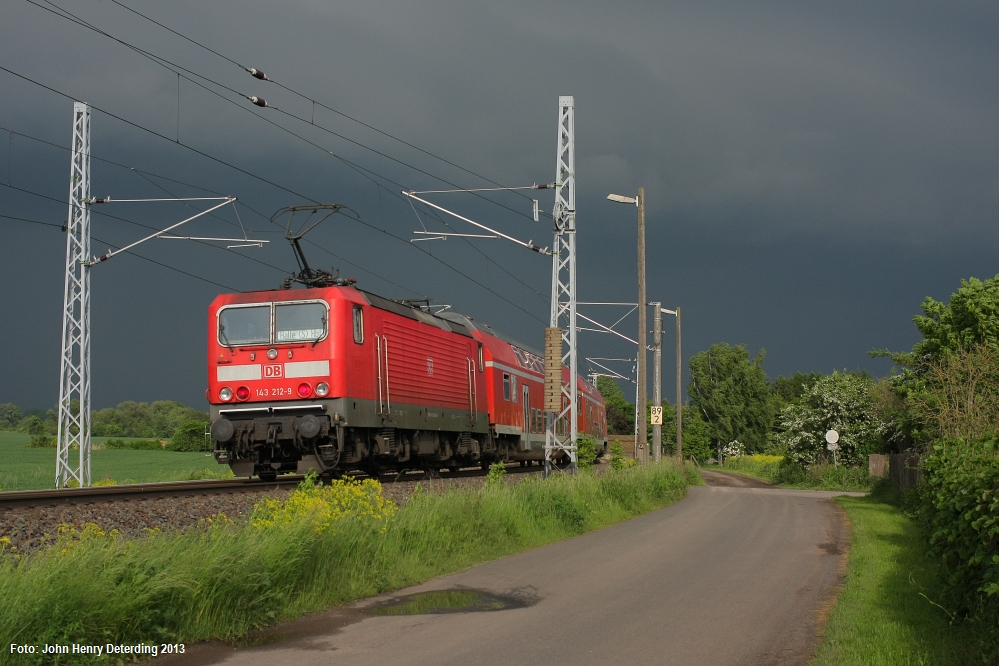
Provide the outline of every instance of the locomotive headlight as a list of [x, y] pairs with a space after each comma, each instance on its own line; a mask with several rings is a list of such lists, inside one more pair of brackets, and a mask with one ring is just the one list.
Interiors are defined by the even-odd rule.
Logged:
[[277, 350], [272, 348], [268, 350], [267, 355], [268, 359], [273, 360], [276, 358], [278, 353]]
[[324, 397], [328, 394], [329, 390], [328, 384], [324, 382], [320, 382], [315, 389], [316, 395], [320, 397]]
[[227, 387], [223, 387], [219, 392], [219, 397], [223, 402], [227, 402], [231, 400], [233, 395], [232, 390]]
[[247, 400], [250, 396], [250, 392], [248, 388], [244, 386], [239, 386], [236, 391], [236, 396], [238, 400], [243, 401]]
[[298, 387], [298, 393], [300, 397], [305, 398], [311, 395], [313, 390], [310, 384], [303, 382]]

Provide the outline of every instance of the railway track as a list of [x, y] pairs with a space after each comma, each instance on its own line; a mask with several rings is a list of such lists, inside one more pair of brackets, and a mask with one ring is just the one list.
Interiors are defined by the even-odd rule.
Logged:
[[[296, 486], [304, 480], [304, 475], [288, 474], [267, 482], [254, 478], [215, 479], [74, 488], [0, 492], [0, 510], [22, 507], [40, 507], [67, 504], [73, 505], [109, 502], [122, 502], [168, 496], [179, 497], [213, 494], [269, 491]], [[382, 474], [377, 479], [384, 484], [424, 480], [429, 477], [421, 473]], [[477, 468], [467, 468], [452, 472], [446, 472], [435, 478], [441, 480], [482, 476], [487, 473]], [[522, 468], [508, 465], [507, 472], [511, 474], [536, 473], [542, 470], [538, 467]], [[350, 475], [360, 479], [371, 477], [362, 473]]]

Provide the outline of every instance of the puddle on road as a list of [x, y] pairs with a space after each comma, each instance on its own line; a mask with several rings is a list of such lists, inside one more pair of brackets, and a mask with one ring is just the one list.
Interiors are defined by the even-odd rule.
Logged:
[[390, 600], [381, 605], [366, 609], [367, 613], [377, 615], [411, 615], [471, 612], [486, 612], [525, 607], [530, 604], [524, 600], [477, 590], [459, 589], [418, 593]]

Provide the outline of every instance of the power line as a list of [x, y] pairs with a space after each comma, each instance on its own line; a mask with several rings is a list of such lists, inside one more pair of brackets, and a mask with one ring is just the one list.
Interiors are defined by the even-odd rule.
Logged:
[[[170, 67], [174, 67], [211, 83], [243, 98], [252, 99], [241, 92], [200, 74], [115, 37], [54, 4], [49, 0], [43, 0], [48, 4], [59, 9], [60, 13], [42, 6], [32, 0], [26, 0], [30, 3], [63, 18], [107, 37], [133, 50], [180, 77], [180, 73]], [[275, 122], [252, 110], [185, 76], [184, 78], [192, 83], [266, 122], [335, 158], [370, 180], [378, 187], [382, 186], [370, 177], [374, 176], [403, 189], [409, 189], [405, 185], [345, 158]], [[308, 121], [296, 115], [264, 103], [267, 108], [271, 108], [280, 113], [314, 126], [333, 135], [399, 163], [454, 187], [459, 187], [457, 184], [413, 166], [372, 148]], [[492, 259], [469, 241], [463, 237], [465, 244], [473, 249], [487, 261], [493, 264], [513, 279], [536, 295], [547, 305], [549, 300], [536, 289], [519, 278], [501, 264]], [[471, 191], [477, 197], [525, 217], [529, 216]], [[451, 228], [434, 210], [429, 213], [446, 227]], [[393, 196], [401, 200], [399, 194], [390, 190], [385, 190]], [[250, 68], [240, 67], [250, 72]], [[238, 65], [234, 60], [226, 59]], [[125, 9], [133, 10], [123, 5]]]
[[[424, 170], [353, 139], [347, 137], [299, 116], [283, 110], [212, 79], [121, 39], [116, 37], [53, 3], [49, 0], [42, 0], [47, 4], [55, 7], [58, 11], [43, 6], [32, 0], [26, 0], [31, 4], [56, 15], [95, 32], [131, 49], [181, 77], [176, 68], [250, 101], [264, 108], [269, 108], [319, 129], [413, 170], [454, 187], [460, 186], [442, 177]], [[529, 219], [533, 219], [531, 216], [496, 201], [472, 192], [474, 196]], [[187, 77], [183, 77], [208, 91], [217, 94], [198, 82]], [[292, 90], [290, 91], [306, 99], [311, 99]], [[240, 67], [249, 72], [250, 68]], [[298, 136], [303, 140], [309, 141], [303, 137]], [[333, 155], [339, 159], [344, 159], [336, 155]], [[285, 131], [292, 132], [282, 127]], [[242, 104], [240, 108], [246, 108]], [[260, 114], [254, 113], [262, 118]], [[388, 180], [383, 176], [379, 176]]]
[[[241, 290], [188, 272], [163, 263], [129, 250], [125, 253], [152, 263], [167, 269], [210, 284], [221, 287], [229, 291], [236, 292], [240, 292]], [[35, 224], [58, 228], [64, 231], [65, 227], [62, 225], [2, 214], [0, 214], [0, 218], [3, 218]], [[119, 247], [91, 235], [92, 239], [116, 249]]]
[[[148, 178], [150, 177], [158, 178], [171, 182], [222, 196], [220, 192], [144, 170], [91, 154], [91, 158], [135, 173], [172, 196], [177, 196]], [[365, 273], [396, 287], [415, 295], [422, 297], [427, 296], [397, 283], [373, 271], [351, 261], [308, 239], [304, 241], [342, 262], [350, 265]], [[72, 151], [68, 147], [4, 127], [0, 127], [0, 131], [5, 131], [65, 151]], [[267, 215], [242, 201], [237, 203], [260, 217], [269, 223], [275, 224]], [[139, 224], [129, 220], [98, 211], [92, 211], [99, 214], [135, 224]], [[50, 199], [55, 202], [63, 203], [57, 199], [26, 190], [20, 189], [26, 193]], [[212, 216], [234, 226], [238, 225], [213, 214]], [[280, 232], [256, 231], [253, 233], [278, 233]], [[284, 269], [264, 264], [286, 273]], [[256, 260], [251, 257], [236, 253], [251, 260]], [[274, 224], [280, 229], [280, 225]]]
[[[501, 184], [438, 155], [413, 144], [318, 101], [313, 98], [270, 78], [264, 78], [279, 87], [349, 120], [449, 165], [492, 184], [503, 187]], [[150, 22], [195, 45], [229, 62], [246, 71], [251, 69], [215, 50], [187, 36], [116, 0], [112, 0], [112, 2]], [[531, 199], [525, 195], [518, 193], [526, 199]]]
[[[176, 141], [160, 133], [119, 116], [94, 105], [90, 104], [91, 108], [108, 116], [174, 144], [178, 145], [218, 163], [229, 167], [241, 173], [295, 195], [314, 203], [318, 201], [232, 164], [181, 142]], [[363, 221], [359, 218], [353, 218], [360, 222], [387, 235], [403, 242], [408, 246], [414, 248], [482, 288], [536, 320], [545, 324], [545, 321], [463, 272], [427, 251], [412, 244], [406, 240], [392, 233]], [[0, 65], [0, 70], [68, 99], [73, 100], [72, 96], [5, 67]], [[265, 120], [276, 125], [273, 121]]]

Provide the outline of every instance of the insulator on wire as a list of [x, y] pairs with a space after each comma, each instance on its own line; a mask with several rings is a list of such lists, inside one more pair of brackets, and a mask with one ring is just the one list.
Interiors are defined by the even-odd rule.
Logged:
[[262, 107], [269, 107], [265, 99], [254, 96], [248, 96], [247, 99], [257, 106]]
[[243, 68], [254, 77], [261, 80], [270, 81], [264, 72], [255, 68]]

